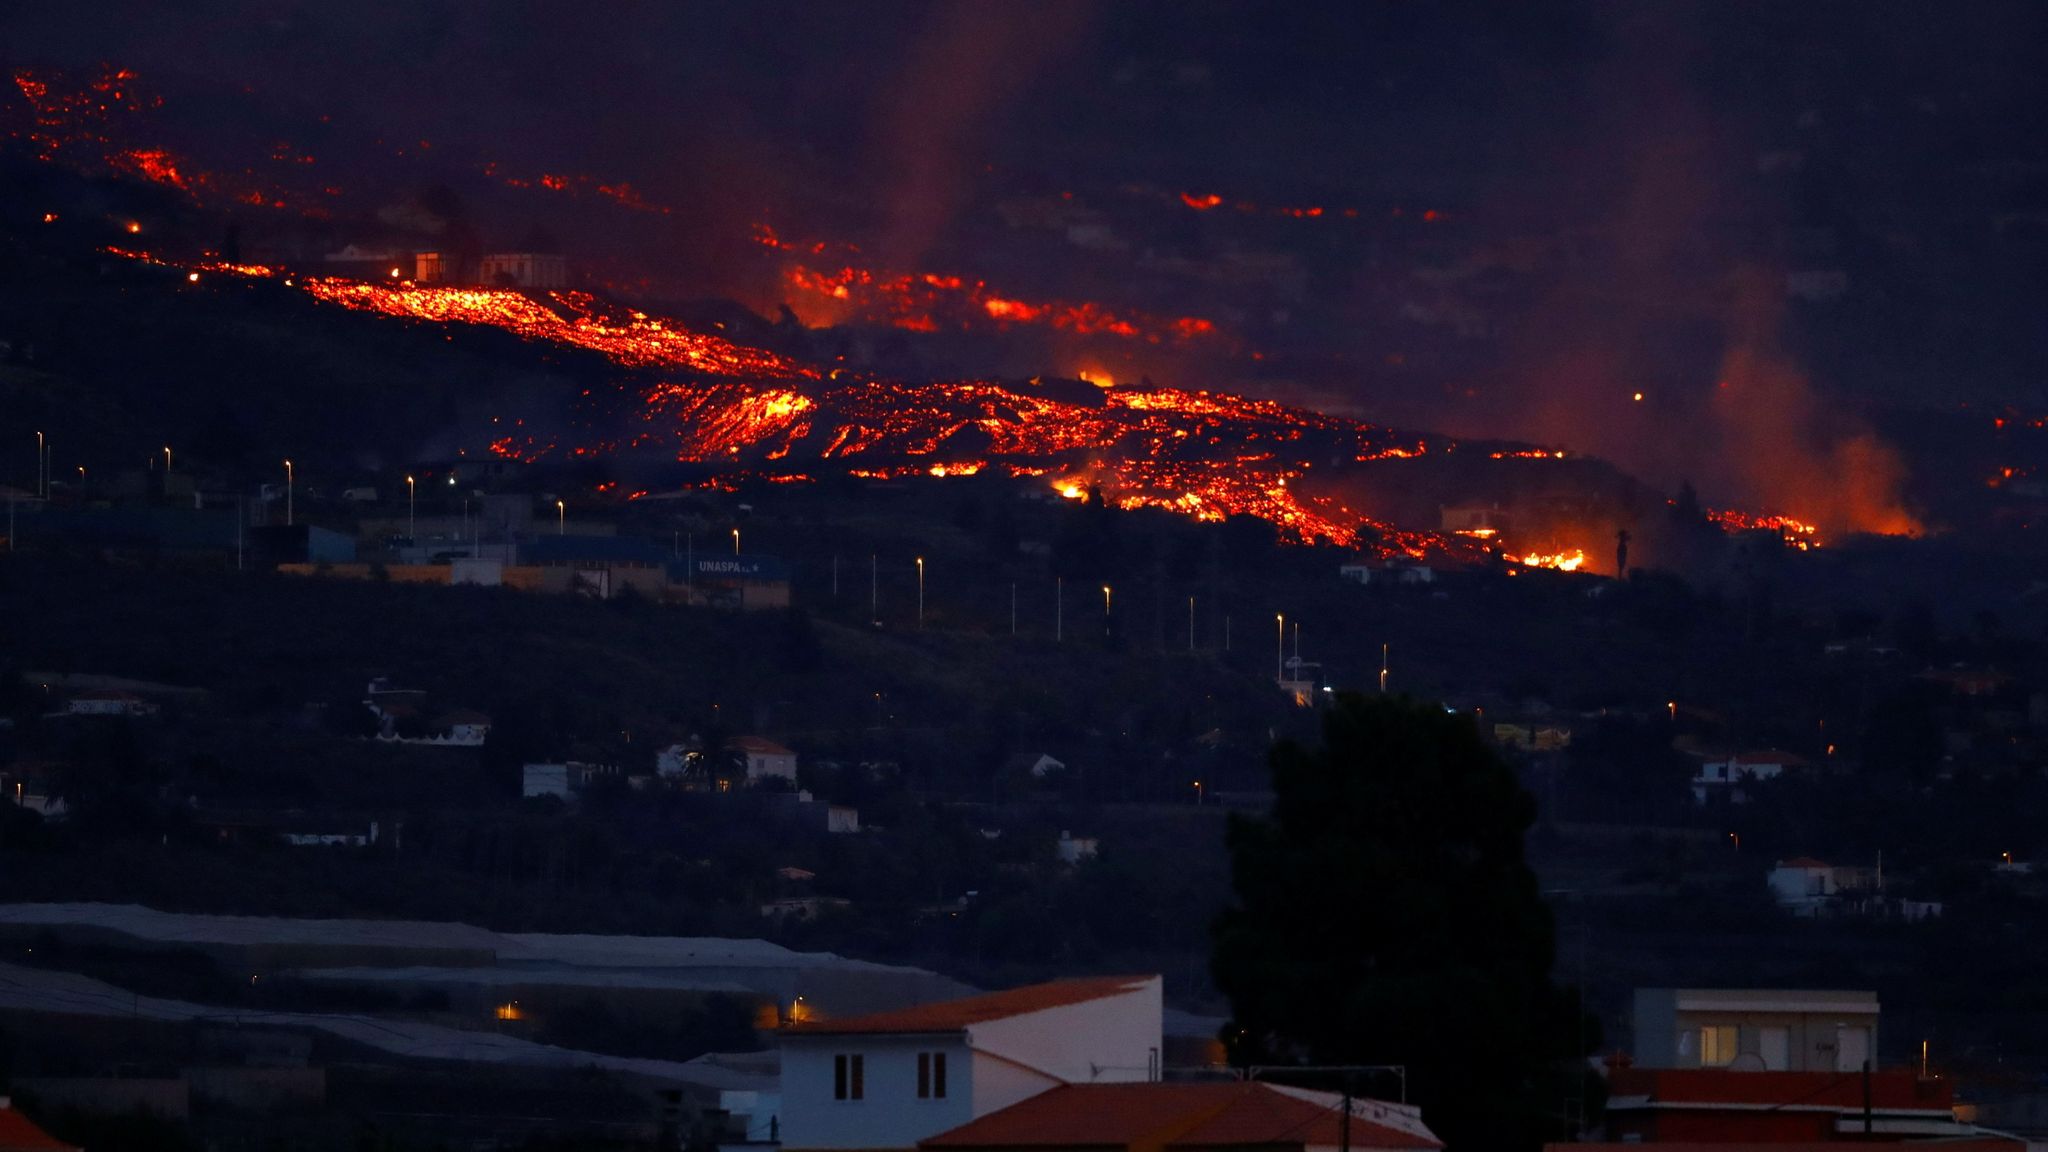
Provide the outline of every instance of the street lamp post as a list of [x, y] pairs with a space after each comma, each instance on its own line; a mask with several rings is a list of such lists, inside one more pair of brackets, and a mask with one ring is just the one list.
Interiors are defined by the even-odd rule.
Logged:
[[166, 476], [168, 477], [173, 468], [173, 455], [171, 447], [167, 445], [163, 449], [166, 462]]
[[1104, 597], [1105, 631], [1105, 637], [1112, 635], [1112, 617], [1111, 613], [1112, 603], [1112, 587], [1106, 584], [1101, 588]]
[[416, 543], [416, 484], [415, 477], [408, 474], [405, 478], [408, 488], [408, 539]]
[[36, 493], [39, 498], [46, 496], [47, 492], [46, 469], [46, 437], [44, 432], [37, 430], [36, 435], [38, 443], [36, 466], [36, 482], [35, 487]]
[[741, 547], [740, 530], [736, 527], [731, 530], [731, 534], [733, 542], [734, 555], [738, 557], [741, 553]]
[[1276, 681], [1284, 681], [1285, 619], [1284, 614], [1276, 614]]
[[918, 574], [917, 626], [921, 631], [924, 621], [925, 564], [924, 558], [917, 557], [915, 562]]
[[[294, 522], [294, 491], [295, 483], [293, 462], [286, 458], [283, 462], [287, 476], [287, 526], [292, 526]], [[266, 513], [266, 523], [268, 523], [267, 512]]]
[[565, 501], [557, 499], [558, 517], [558, 536], [565, 535], [566, 525], [566, 516]]

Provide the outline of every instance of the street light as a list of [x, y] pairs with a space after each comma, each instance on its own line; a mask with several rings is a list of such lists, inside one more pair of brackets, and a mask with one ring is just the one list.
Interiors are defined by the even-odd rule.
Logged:
[[1285, 636], [1285, 618], [1283, 614], [1276, 614], [1276, 682], [1285, 681], [1284, 664]]
[[566, 518], [565, 503], [563, 500], [557, 499], [558, 517], [558, 536], [565, 535]]
[[167, 445], [163, 449], [166, 462], [166, 475], [168, 476], [172, 469], [173, 456], [171, 447]]
[[45, 463], [46, 441], [45, 434], [41, 431], [36, 431], [36, 435], [38, 442], [36, 469], [36, 491], [39, 498], [47, 495], [46, 471]]
[[416, 525], [415, 520], [416, 498], [416, 484], [415, 477], [408, 474], [405, 478], [408, 488], [408, 539], [416, 542]]
[[918, 556], [915, 561], [918, 573], [918, 599], [917, 622], [919, 629], [923, 627], [924, 610], [925, 559]]
[[287, 476], [287, 526], [292, 526], [294, 522], [294, 481], [293, 462], [286, 458], [283, 462]]
[[740, 542], [740, 530], [736, 527], [731, 530], [731, 534], [733, 542], [734, 555], [738, 557], [741, 553]]

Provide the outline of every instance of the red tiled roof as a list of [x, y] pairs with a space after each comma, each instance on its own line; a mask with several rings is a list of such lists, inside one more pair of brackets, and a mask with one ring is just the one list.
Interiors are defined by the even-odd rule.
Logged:
[[792, 750], [764, 737], [752, 736], [741, 736], [730, 739], [726, 746], [730, 750], [760, 755], [793, 755]]
[[834, 1035], [838, 1034], [934, 1033], [962, 1031], [971, 1025], [1110, 997], [1138, 988], [1157, 976], [1121, 976], [1063, 980], [899, 1010], [827, 1021], [806, 1022], [786, 1027], [785, 1033]]
[[[1338, 1144], [1341, 1124], [1341, 1097], [1255, 1082], [1077, 1084], [1056, 1088], [919, 1143], [925, 1149], [1079, 1148], [1101, 1149], [1143, 1146], [1176, 1149], [1264, 1146], [1275, 1148]], [[1368, 1099], [1354, 1101], [1350, 1137], [1356, 1147], [1395, 1149], [1434, 1149], [1442, 1146], [1416, 1119]]]
[[[1842, 1152], [1848, 1140], [1832, 1141], [1756, 1142], [1724, 1143], [1676, 1141], [1550, 1143], [1544, 1146], [1544, 1152]], [[1910, 1148], [1923, 1145], [1931, 1152], [2018, 1152], [2027, 1147], [2026, 1142], [2017, 1138], [1981, 1136], [1966, 1138], [1942, 1138], [1926, 1140], [1886, 1141], [1883, 1146], [1887, 1148]]]
[[0, 1107], [0, 1152], [79, 1152], [74, 1146], [62, 1143], [41, 1130], [24, 1115], [10, 1107]]
[[[1863, 1108], [1863, 1076], [1855, 1072], [1734, 1071], [1722, 1069], [1666, 1069], [1616, 1068], [1610, 1076], [1610, 1112], [1627, 1097], [1647, 1097], [1652, 1104], [1755, 1105], [1760, 1107]], [[1912, 1070], [1875, 1071], [1870, 1078], [1871, 1106], [1880, 1110], [1949, 1110], [1954, 1103], [1952, 1081], [1921, 1078]]]

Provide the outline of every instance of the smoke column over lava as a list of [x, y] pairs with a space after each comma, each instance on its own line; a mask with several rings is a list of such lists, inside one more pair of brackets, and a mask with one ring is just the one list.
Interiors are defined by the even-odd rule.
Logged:
[[1011, 104], [1051, 77], [1062, 60], [1073, 58], [1085, 41], [1092, 10], [1081, 0], [1054, 0], [1029, 5], [953, 4], [936, 9], [909, 47], [877, 108], [876, 144], [883, 172], [894, 173], [885, 190], [887, 221], [876, 249], [886, 263], [903, 268], [920, 268], [956, 212], [970, 199], [972, 173], [987, 157], [986, 128]]
[[1897, 452], [1851, 416], [1839, 414], [1816, 394], [1807, 376], [1779, 345], [1782, 279], [1755, 267], [1737, 271], [1729, 343], [1711, 405], [1714, 451], [1729, 464], [1722, 477], [1736, 488], [1732, 495], [1747, 505], [1787, 510], [1818, 525], [1825, 537], [1853, 532], [1917, 534], [1921, 527], [1901, 502], [1907, 473]]
[[[1826, 533], [1918, 531], [1900, 499], [1906, 476], [1898, 454], [1829, 395], [1853, 393], [1853, 382], [1816, 382], [1789, 345], [1785, 257], [1764, 235], [1786, 236], [1801, 225], [1797, 185], [1758, 179], [1756, 157], [1772, 140], [1749, 116], [1706, 100], [1699, 77], [1715, 51], [1700, 10], [1627, 8], [1593, 27], [1604, 43], [1583, 78], [1579, 120], [1556, 129], [1555, 154], [1569, 159], [1540, 192], [1521, 185], [1501, 193], [1494, 211], [1510, 211], [1510, 198], [1540, 201], [1536, 209], [1566, 221], [1562, 235], [1579, 250], [1513, 328], [1488, 412], [1469, 423], [1447, 416], [1448, 428], [1557, 443], [1606, 457], [1667, 490], [1692, 480], [1709, 499], [1769, 509], [1819, 524]], [[1568, 188], [1586, 202], [1572, 208]]]

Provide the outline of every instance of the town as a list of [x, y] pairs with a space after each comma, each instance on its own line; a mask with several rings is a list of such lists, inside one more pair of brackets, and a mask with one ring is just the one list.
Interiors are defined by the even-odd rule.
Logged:
[[2048, 403], [2042, 400], [2042, 14], [2001, 0], [1950, 10], [1820, 5], [1386, 4], [656, 5], [585, 11], [376, 4], [184, 12], [103, 0], [0, 15], [0, 1151], [1343, 1152], [1549, 1152], [1893, 1144], [1934, 1152], [2024, 1152], [2047, 1139], [2048, 743]]

